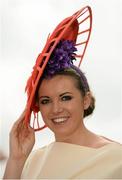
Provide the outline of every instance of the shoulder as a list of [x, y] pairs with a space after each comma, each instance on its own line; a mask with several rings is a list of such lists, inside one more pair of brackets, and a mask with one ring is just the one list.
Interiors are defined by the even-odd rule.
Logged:
[[109, 163], [109, 164], [113, 164], [117, 169], [117, 167], [120, 168], [121, 167], [122, 169], [122, 145], [116, 142], [115, 142], [108, 144], [105, 149], [104, 147], [102, 152], [105, 156], [105, 161]]
[[42, 157], [44, 153], [48, 146], [47, 144], [46, 146], [33, 150], [29, 156], [27, 160], [27, 162], [31, 161], [35, 161]]
[[121, 144], [117, 142], [110, 142], [108, 143], [101, 148], [100, 148], [103, 155], [105, 155], [106, 159], [107, 157], [109, 161], [110, 159], [116, 161], [118, 161], [118, 163], [122, 162], [122, 144]]
[[35, 150], [31, 152], [29, 156], [26, 161], [24, 166], [23, 169], [21, 176], [21, 179], [24, 179], [28, 177], [32, 178], [31, 177], [34, 171], [36, 172], [41, 165], [45, 152], [47, 149], [48, 145], [46, 146], [45, 146], [41, 148]]
[[111, 142], [113, 143], [109, 143], [107, 144], [110, 149], [110, 150], [117, 151], [122, 153], [122, 144], [121, 144], [117, 142]]
[[109, 144], [111, 148], [112, 147], [119, 149], [117, 148], [121, 149], [122, 148], [122, 144], [120, 144], [120, 143], [116, 141], [103, 136], [99, 136], [99, 138], [97, 139], [99, 139], [96, 144], [96, 145], [98, 148], [101, 147], [108, 146], [109, 148]]
[[32, 162], [35, 162], [40, 159], [41, 160], [44, 155], [47, 154], [48, 150], [52, 147], [53, 143], [51, 143], [47, 145], [32, 151], [29, 156], [26, 162], [26, 164], [28, 164]]

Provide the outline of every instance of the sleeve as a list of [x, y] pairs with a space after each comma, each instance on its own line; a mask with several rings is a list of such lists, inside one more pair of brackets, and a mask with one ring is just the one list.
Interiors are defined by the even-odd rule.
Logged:
[[21, 179], [25, 179], [29, 177], [27, 177], [29, 170], [29, 168], [31, 164], [32, 158], [34, 155], [33, 151], [29, 156], [25, 163], [25, 164], [22, 171], [21, 178]]
[[39, 165], [42, 160], [44, 149], [45, 148], [41, 148], [41, 149], [36, 150], [31, 153], [26, 161], [22, 171], [21, 178], [19, 179], [30, 179], [35, 178], [39, 171], [40, 165]]

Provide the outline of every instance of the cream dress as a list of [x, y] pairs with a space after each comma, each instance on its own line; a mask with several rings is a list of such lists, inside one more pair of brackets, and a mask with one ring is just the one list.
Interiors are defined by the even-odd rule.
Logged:
[[22, 174], [21, 179], [58, 179], [112, 179], [122, 179], [122, 147], [120, 144], [114, 143], [108, 144], [102, 147], [98, 148], [97, 149], [78, 145], [60, 142], [54, 142], [46, 146], [31, 153], [24, 167]]

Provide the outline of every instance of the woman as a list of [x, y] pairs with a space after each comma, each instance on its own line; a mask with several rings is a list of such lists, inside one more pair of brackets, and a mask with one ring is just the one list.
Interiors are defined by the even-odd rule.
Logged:
[[[52, 53], [42, 75], [39, 80], [36, 89], [33, 101], [31, 105], [32, 108], [40, 111], [46, 126], [52, 130], [55, 136], [55, 142], [48, 145], [31, 153], [35, 140], [35, 136], [34, 129], [29, 126], [25, 126], [24, 122], [27, 110], [25, 110], [13, 127], [10, 134], [10, 153], [5, 172], [4, 179], [10, 178], [13, 179], [18, 179], [22, 178], [27, 179], [78, 179], [103, 179], [122, 178], [121, 169], [122, 165], [121, 160], [121, 155], [122, 149], [120, 144], [92, 132], [87, 129], [84, 124], [84, 118], [93, 112], [95, 105], [95, 100], [90, 90], [86, 77], [80, 69], [73, 65], [72, 61], [75, 59], [75, 54], [76, 48], [74, 42], [72, 39], [65, 40], [66, 36], [65, 36], [58, 43]], [[48, 49], [49, 52], [53, 44]]]
[[[48, 146], [33, 152], [29, 159], [22, 176], [24, 178], [48, 178], [75, 178], [120, 178], [120, 168], [121, 163], [120, 159], [121, 151], [121, 145], [89, 131], [85, 126], [83, 120], [84, 117], [89, 115], [93, 112], [94, 108], [94, 97], [93, 97], [86, 79], [83, 73], [79, 69], [72, 65], [72, 67], [64, 69], [54, 73], [50, 78], [49, 73], [47, 77], [44, 76], [41, 80], [37, 92], [38, 106], [45, 124], [54, 132], [56, 142], [52, 143]], [[32, 128], [28, 127], [28, 129], [21, 127], [25, 112], [22, 115], [13, 127], [10, 136], [10, 157], [8, 161], [6, 172], [4, 178], [20, 178], [24, 164], [31, 151], [34, 144], [35, 139], [34, 132]], [[64, 169], [63, 167], [67, 164], [67, 165]]]

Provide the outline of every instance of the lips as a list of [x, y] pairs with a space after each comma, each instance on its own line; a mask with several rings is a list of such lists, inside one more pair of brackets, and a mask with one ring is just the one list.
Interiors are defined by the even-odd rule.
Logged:
[[58, 124], [64, 124], [66, 121], [67, 123], [67, 121], [69, 117], [55, 117], [57, 118], [52, 118], [53, 123]]

